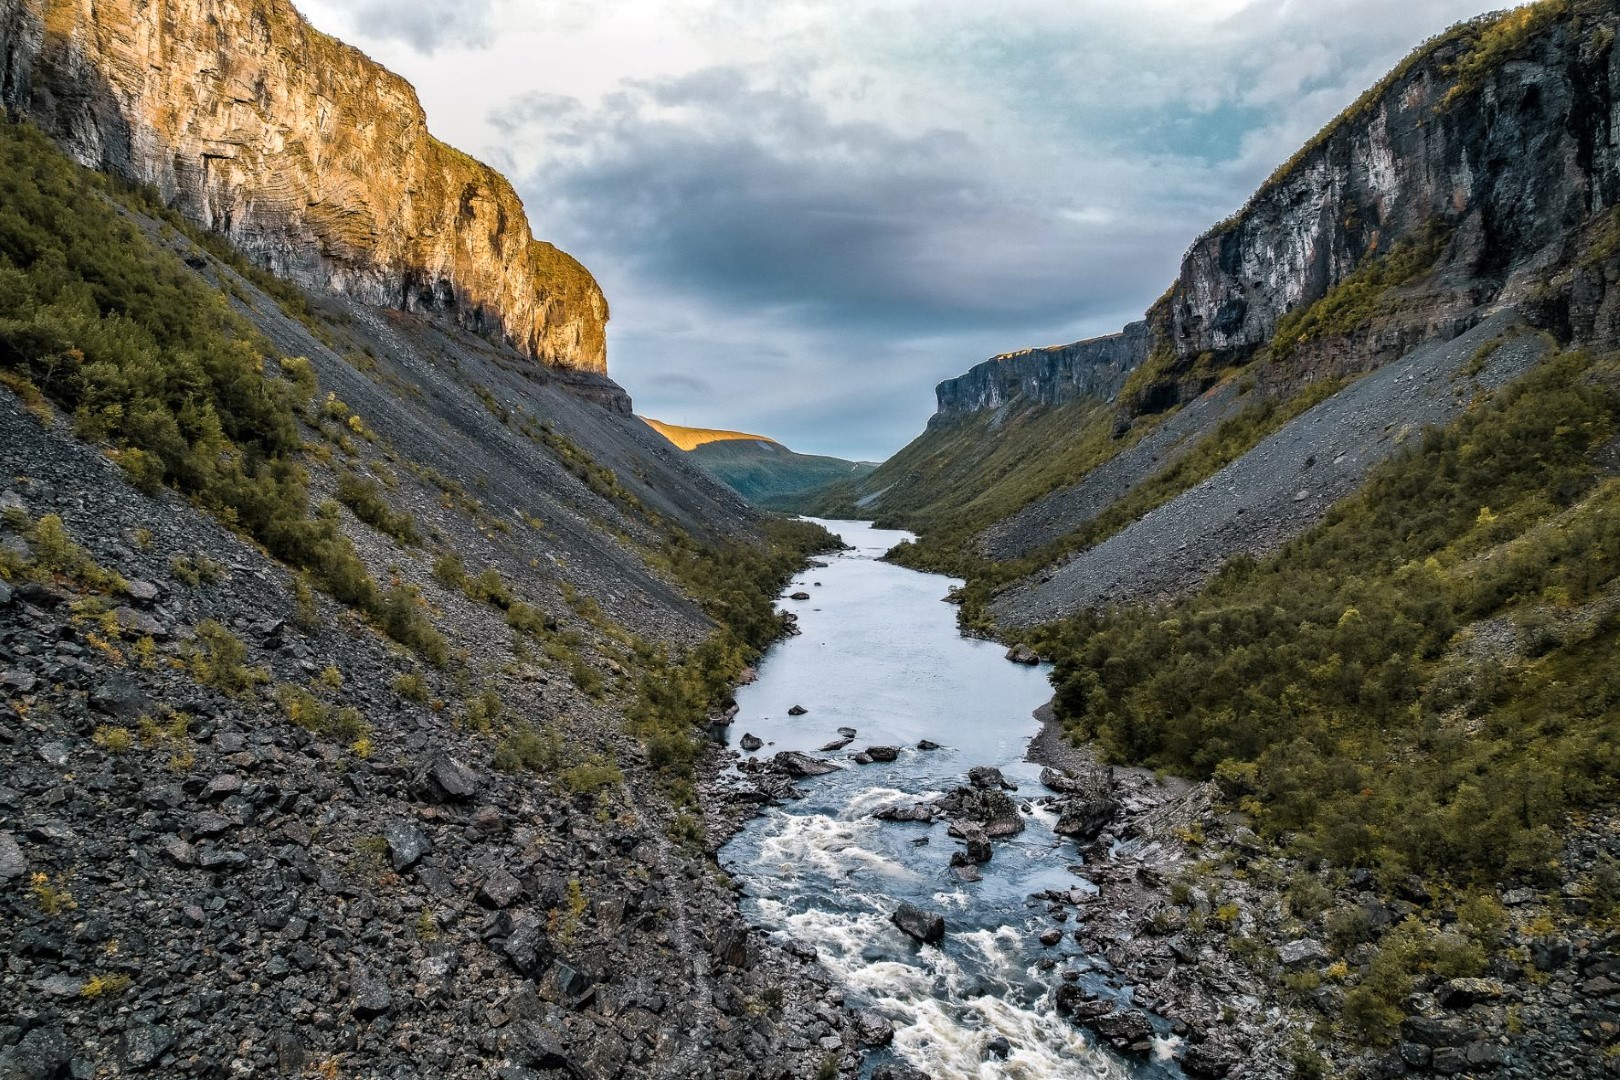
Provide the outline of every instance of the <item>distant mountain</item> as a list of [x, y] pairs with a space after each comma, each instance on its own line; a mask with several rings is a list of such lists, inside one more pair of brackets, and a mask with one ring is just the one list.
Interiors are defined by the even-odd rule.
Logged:
[[764, 436], [725, 430], [682, 427], [643, 417], [645, 422], [689, 455], [692, 462], [755, 504], [772, 509], [797, 512], [803, 508], [808, 495], [834, 482], [859, 480], [877, 468], [875, 463], [855, 462], [832, 457], [799, 454]]

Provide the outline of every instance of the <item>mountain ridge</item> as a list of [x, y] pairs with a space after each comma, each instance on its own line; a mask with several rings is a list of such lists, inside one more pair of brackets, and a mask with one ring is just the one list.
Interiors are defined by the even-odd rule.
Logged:
[[311, 28], [288, 0], [168, 0], [152, 5], [126, 0], [0, 0], [0, 103], [53, 135], [76, 161], [154, 188], [161, 200], [201, 227], [221, 233], [256, 264], [309, 289], [341, 293], [375, 305], [446, 315], [475, 333], [498, 335], [543, 364], [605, 373], [607, 303], [591, 274], [571, 256], [533, 237], [522, 203], [504, 176], [430, 135], [424, 112], [411, 85], [351, 47]]

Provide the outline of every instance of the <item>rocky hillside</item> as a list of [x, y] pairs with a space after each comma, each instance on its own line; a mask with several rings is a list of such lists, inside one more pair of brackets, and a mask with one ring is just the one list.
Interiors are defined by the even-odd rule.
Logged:
[[[771, 608], [780, 584], [826, 536], [765, 519], [632, 416], [625, 392], [599, 372], [538, 365], [529, 351], [472, 333], [471, 323], [369, 304], [365, 292], [307, 293], [270, 274], [154, 192], [78, 166], [28, 123], [0, 127], [0, 775], [0, 1077], [149, 1076], [801, 1076], [853, 1068], [857, 1041], [818, 969], [747, 932], [712, 854], [727, 832], [729, 797], [710, 791], [704, 733], [747, 664], [788, 625]], [[78, 16], [63, 5], [46, 21], [47, 40]], [[264, 4], [248, 26], [280, 27]], [[98, 40], [130, 45], [111, 22]]]
[[359, 52], [310, 28], [288, 0], [146, 3], [124, 0], [0, 0], [0, 103], [53, 135], [76, 161], [151, 187], [191, 222], [222, 235], [255, 263], [304, 286], [343, 294], [374, 305], [449, 314], [474, 333], [501, 338], [548, 365], [604, 372], [606, 301], [591, 275], [569, 255], [533, 238], [521, 201], [502, 175], [433, 138], [413, 88]]

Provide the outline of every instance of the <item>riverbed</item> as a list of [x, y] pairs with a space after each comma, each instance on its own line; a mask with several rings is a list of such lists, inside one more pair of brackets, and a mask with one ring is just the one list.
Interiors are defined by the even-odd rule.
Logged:
[[[1022, 804], [1046, 795], [1025, 750], [1040, 726], [1031, 713], [1051, 696], [1047, 669], [1008, 662], [1003, 645], [962, 637], [946, 595], [957, 582], [880, 562], [878, 558], [909, 534], [872, 528], [865, 522], [821, 521], [853, 547], [796, 577], [780, 604], [797, 616], [801, 633], [774, 646], [760, 666], [758, 680], [736, 692], [738, 713], [726, 736], [735, 750], [749, 734], [762, 740], [761, 759], [784, 750], [806, 751], [842, 767], [839, 772], [798, 782], [806, 797], [774, 807], [748, 824], [721, 852], [721, 862], [744, 889], [744, 916], [770, 934], [815, 948], [822, 963], [842, 982], [851, 1007], [873, 1009], [894, 1024], [894, 1044], [870, 1058], [868, 1071], [887, 1060], [903, 1062], [938, 1080], [1006, 1078], [1146, 1078], [1178, 1075], [1163, 1044], [1159, 1061], [1124, 1061], [1054, 1010], [1051, 991], [1067, 969], [1101, 992], [1106, 986], [1069, 935], [1050, 948], [1037, 938], [1054, 923], [1032, 893], [1089, 887], [1075, 850], [1052, 833], [1053, 814], [1028, 804], [1024, 833], [994, 843], [994, 855], [977, 882], [962, 882], [949, 860], [960, 846], [943, 823], [883, 823], [872, 815], [887, 806], [927, 801], [963, 784], [971, 766], [993, 765], [1021, 789], [1013, 797]], [[902, 901], [945, 914], [947, 934], [940, 946], [919, 945], [890, 923], [889, 916]], [[858, 765], [851, 757], [868, 746], [899, 747], [895, 762]], [[857, 732], [846, 747], [822, 750], [842, 738], [841, 727]]]

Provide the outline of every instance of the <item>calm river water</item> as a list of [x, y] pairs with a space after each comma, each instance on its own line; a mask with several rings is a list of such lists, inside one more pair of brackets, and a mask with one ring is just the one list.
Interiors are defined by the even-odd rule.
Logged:
[[[964, 885], [950, 872], [949, 857], [959, 846], [943, 824], [884, 823], [871, 816], [887, 805], [925, 800], [965, 783], [970, 766], [995, 765], [1021, 789], [1014, 799], [1043, 796], [1038, 767], [1023, 761], [1029, 739], [1040, 727], [1031, 712], [1051, 696], [1046, 670], [1009, 663], [1003, 646], [961, 637], [952, 605], [940, 602], [955, 582], [876, 561], [908, 533], [872, 529], [866, 522], [822, 521], [854, 548], [800, 575], [786, 592], [808, 591], [811, 600], [781, 602], [798, 616], [802, 634], [775, 645], [761, 665], [759, 680], [736, 693], [740, 710], [727, 735], [734, 748], [745, 733], [765, 740], [761, 758], [783, 750], [817, 751], [849, 726], [859, 733], [847, 749], [820, 755], [846, 768], [799, 784], [808, 796], [758, 817], [720, 853], [723, 865], [745, 888], [744, 912], [756, 925], [815, 947], [855, 1006], [876, 1008], [896, 1025], [892, 1054], [936, 1078], [1118, 1078], [1180, 1075], [1172, 1066], [1123, 1062], [1053, 1010], [1050, 995], [1058, 973], [1038, 969], [1043, 958], [1080, 971], [1087, 985], [1103, 986], [1068, 936], [1059, 948], [1042, 948], [1035, 937], [1055, 925], [1029, 894], [1085, 885], [1071, 868], [1080, 860], [1051, 830], [1052, 816], [1036, 807], [1019, 837], [996, 842], [982, 881]], [[942, 947], [919, 946], [889, 923], [889, 915], [902, 900], [944, 913], [948, 932]], [[899, 745], [903, 752], [893, 764], [855, 765], [848, 756], [869, 745]], [[1011, 1044], [1006, 1060], [987, 1054], [987, 1044], [998, 1034]], [[914, 749], [924, 738], [943, 745], [935, 752]]]

